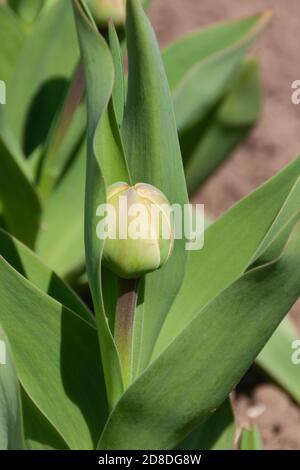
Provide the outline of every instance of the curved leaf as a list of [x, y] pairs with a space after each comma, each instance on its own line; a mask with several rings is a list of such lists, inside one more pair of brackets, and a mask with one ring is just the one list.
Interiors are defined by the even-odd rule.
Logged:
[[107, 110], [113, 87], [114, 73], [113, 62], [107, 45], [95, 27], [82, 1], [74, 1], [74, 8], [82, 59], [84, 67], [87, 98], [88, 120], [87, 151], [86, 189], [85, 198], [85, 237], [86, 267], [93, 299], [101, 351], [109, 404], [111, 407], [118, 400], [123, 391], [123, 384], [118, 353], [112, 335], [104, 309], [101, 285], [101, 262], [103, 247], [103, 242], [97, 238], [96, 232], [97, 222], [96, 211], [99, 204], [106, 202], [106, 191], [105, 184], [111, 184], [116, 176], [123, 175], [127, 182], [127, 172], [126, 163], [120, 148], [120, 138], [118, 134], [118, 129], [111, 126], [110, 118], [114, 118], [114, 111], [110, 116]]
[[205, 113], [215, 105], [224, 92], [226, 86], [231, 79], [249, 48], [267, 24], [271, 14], [269, 10], [261, 14], [251, 17], [210, 27], [190, 35], [174, 43], [164, 51], [164, 62], [172, 91], [177, 124], [179, 129], [187, 128], [204, 117]]
[[106, 399], [96, 329], [76, 314], [42, 292], [19, 274], [1, 257], [0, 262], [0, 275], [1, 279], [0, 294], [1, 307], [0, 321], [7, 333], [14, 355], [18, 378], [26, 392], [34, 403], [61, 435], [71, 449], [91, 449], [95, 446], [107, 416]]
[[247, 60], [242, 65], [237, 75], [230, 85], [229, 90], [220, 103], [207, 115], [205, 119], [197, 123], [185, 132], [180, 133], [180, 141], [183, 157], [186, 177], [188, 189], [190, 194], [194, 192], [215, 169], [227, 158], [237, 145], [241, 143], [247, 135], [259, 116], [260, 110], [260, 83], [258, 65], [254, 60]]
[[6, 232], [0, 229], [0, 254], [12, 267], [33, 284], [47, 294], [73, 311], [94, 326], [94, 318], [85, 305], [70, 287], [66, 284], [50, 269], [42, 262], [37, 255], [16, 239]]
[[[297, 197], [293, 197], [293, 191], [300, 174], [300, 156], [294, 162], [251, 194], [237, 204], [222, 216], [206, 230], [204, 248], [199, 251], [193, 251], [190, 256], [186, 276], [182, 287], [167, 317], [156, 345], [154, 357], [187, 325], [197, 312], [246, 270], [255, 257], [259, 256], [259, 248], [266, 238], [272, 241], [271, 232], [274, 237], [296, 210]], [[288, 210], [280, 216], [280, 210], [284, 208], [286, 203]], [[278, 215], [280, 221], [275, 221]], [[298, 182], [296, 188], [300, 188]]]
[[[150, 183], [160, 189], [167, 197], [171, 204], [176, 203], [182, 206], [187, 202], [187, 194], [180, 150], [170, 92], [156, 39], [151, 26], [138, 0], [127, 0], [127, 9], [126, 36], [129, 62], [128, 94], [122, 126], [122, 132], [129, 168], [133, 183], [142, 182]], [[142, 331], [143, 337], [140, 342], [141, 348], [136, 354], [141, 354], [141, 369], [147, 364], [156, 338], [169, 308], [182, 282], [184, 273], [187, 254], [185, 250], [185, 240], [176, 240], [174, 251], [169, 261], [162, 269], [146, 276], [145, 285], [145, 291], [142, 295], [144, 304], [144, 327]]]
[[23, 388], [21, 389], [22, 397], [22, 405], [24, 425], [24, 430], [26, 447], [31, 450], [67, 450], [69, 448], [55, 428], [47, 419], [45, 416], [32, 401]]
[[300, 228], [298, 224], [281, 256], [274, 261], [246, 273], [227, 288], [203, 309], [125, 393], [111, 415], [101, 437], [99, 445], [99, 449], [170, 449], [177, 445], [179, 440], [186, 436], [196, 424], [202, 422], [220, 405], [231, 390], [236, 385], [300, 294], [299, 276], [300, 272]]

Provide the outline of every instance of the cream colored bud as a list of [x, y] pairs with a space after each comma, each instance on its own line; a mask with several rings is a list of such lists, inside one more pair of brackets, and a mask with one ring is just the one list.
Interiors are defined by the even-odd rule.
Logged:
[[173, 218], [169, 202], [163, 193], [153, 186], [145, 183], [139, 183], [131, 187], [126, 183], [118, 182], [107, 189], [107, 204], [113, 208], [116, 216], [115, 228], [105, 240], [103, 257], [105, 265], [122, 278], [136, 278], [158, 269], [164, 265], [171, 255], [174, 243], [174, 237]]

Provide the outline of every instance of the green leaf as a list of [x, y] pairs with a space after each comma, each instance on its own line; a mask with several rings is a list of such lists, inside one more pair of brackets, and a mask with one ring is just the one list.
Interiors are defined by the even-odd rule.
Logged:
[[118, 353], [109, 326], [107, 317], [105, 313], [101, 285], [101, 262], [103, 247], [103, 241], [97, 238], [96, 230], [98, 221], [96, 215], [98, 205], [106, 202], [106, 190], [105, 185], [117, 181], [116, 177], [123, 175], [126, 182], [127, 172], [126, 164], [120, 146], [121, 142], [117, 126], [112, 126], [111, 122], [116, 123], [114, 112], [108, 114], [107, 110], [113, 87], [114, 73], [113, 61], [108, 46], [97, 30], [83, 2], [75, 1], [74, 6], [75, 16], [80, 47], [85, 76], [88, 116], [87, 155], [86, 187], [85, 200], [85, 239], [86, 265], [95, 311], [108, 399], [110, 408], [118, 400], [123, 391], [123, 383]]
[[17, 164], [31, 183], [35, 182], [34, 181], [33, 172], [25, 157], [19, 144], [16, 139], [11, 130], [7, 125], [4, 114], [4, 110], [6, 106], [0, 106], [0, 134], [4, 144], [7, 148], [11, 155], [13, 157]]
[[[259, 257], [259, 248], [266, 239], [270, 241], [286, 223], [295, 211], [297, 197], [292, 196], [298, 193], [293, 191], [299, 184], [295, 184], [300, 174], [300, 156], [277, 175], [241, 201], [212, 224], [205, 232], [204, 249], [191, 252], [186, 275], [182, 288], [170, 310], [155, 348], [155, 356], [189, 323], [197, 312], [207, 304], [219, 293], [244, 272], [252, 262], [255, 256]], [[285, 210], [277, 221], [281, 209]]]
[[22, 403], [25, 437], [26, 447], [31, 450], [65, 450], [69, 449], [66, 443], [53, 426], [46, 418], [44, 414], [40, 411], [27, 394], [24, 389], [21, 389], [22, 399]]
[[1, 45], [0, 54], [0, 78], [8, 85], [10, 79], [16, 62], [24, 41], [25, 39], [25, 35], [17, 18], [9, 8], [5, 5], [0, 5], [0, 41]]
[[37, 255], [16, 239], [6, 232], [0, 229], [0, 254], [12, 267], [33, 284], [41, 290], [76, 313], [93, 326], [94, 326], [94, 318], [85, 305], [71, 288], [61, 280], [52, 270], [47, 267]]
[[202, 310], [197, 315], [169, 346], [147, 369], [125, 393], [110, 416], [99, 443], [99, 449], [171, 449], [198, 424], [208, 417], [210, 413], [218, 407], [241, 378], [300, 294], [299, 276], [300, 272], [300, 228], [298, 224], [281, 256], [272, 262], [249, 271], [224, 290]]
[[247, 60], [242, 65], [236, 77], [233, 81], [228, 92], [218, 106], [202, 120], [186, 131], [181, 133], [180, 137], [180, 141], [183, 158], [188, 189], [190, 194], [194, 192], [214, 170], [218, 167], [245, 138], [258, 118], [260, 110], [260, 84], [258, 64], [253, 60]]
[[114, 108], [118, 125], [121, 125], [123, 119], [125, 103], [125, 84], [123, 66], [123, 62], [122, 53], [120, 47], [119, 41], [116, 30], [112, 22], [110, 20], [108, 29], [109, 37], [109, 43], [111, 51], [114, 64], [115, 72], [115, 79], [113, 91], [112, 96]]
[[[128, 0], [127, 7], [126, 37], [127, 41], [129, 67], [128, 88], [128, 94], [122, 128], [129, 168], [133, 183], [142, 182], [149, 183], [160, 189], [167, 197], [171, 204], [176, 203], [182, 206], [187, 202], [187, 194], [178, 139], [176, 126], [170, 93], [157, 42], [151, 26], [139, 1], [135, 0]], [[176, 240], [173, 255], [166, 265], [158, 271], [146, 276], [145, 289], [143, 296], [144, 306], [144, 320], [143, 337], [141, 341], [141, 369], [147, 364], [157, 335], [173, 300], [182, 282], [186, 261], [185, 240]], [[154, 297], [153, 292], [157, 293]]]
[[24, 449], [24, 439], [22, 413], [21, 408], [19, 384], [16, 375], [10, 346], [8, 340], [1, 327], [0, 328], [0, 450], [20, 450]]
[[188, 127], [198, 121], [215, 105], [224, 92], [225, 88], [229, 83], [246, 53], [257, 37], [265, 27], [270, 17], [270, 11], [264, 13], [236, 21], [224, 23], [207, 28], [176, 41], [164, 51], [164, 61], [173, 96], [177, 125], [180, 130]]
[[292, 346], [295, 340], [299, 339], [299, 335], [291, 320], [285, 319], [283, 322], [273, 335], [256, 360], [260, 367], [272, 377], [277, 382], [300, 404], [300, 379], [298, 367], [292, 362], [292, 355], [293, 351]]
[[84, 86], [82, 67], [78, 66], [71, 82], [65, 99], [61, 108], [57, 113], [53, 122], [47, 139], [46, 146], [42, 159], [38, 184], [40, 193], [44, 200], [47, 200], [51, 192], [74, 150], [78, 144], [82, 141], [86, 125], [85, 112], [85, 107], [80, 104], [83, 96]]
[[15, 360], [18, 377], [24, 389], [34, 403], [60, 434], [71, 449], [92, 449], [95, 445], [107, 416], [106, 401], [96, 329], [76, 314], [45, 294], [15, 271], [4, 259], [0, 257], [0, 275], [1, 279], [0, 296], [1, 302], [0, 321], [4, 328], [10, 341]]
[[34, 22], [38, 16], [47, 1], [43, 0], [43, 2], [40, 0], [26, 0], [25, 2], [22, 0], [8, 0], [9, 5], [24, 22], [29, 23]]
[[15, 134], [18, 141], [22, 143], [25, 155], [30, 155], [39, 145], [43, 145], [46, 139], [56, 112], [60, 105], [66, 91], [68, 82], [72, 76], [79, 57], [76, 41], [76, 35], [72, 13], [71, 2], [59, 1], [48, 7], [46, 14], [41, 14], [36, 22], [32, 34], [28, 36], [14, 70], [14, 74], [8, 90], [10, 98], [7, 103], [7, 117], [9, 125]]
[[257, 61], [252, 58], [247, 58], [242, 64], [236, 76], [230, 86], [229, 90], [222, 103], [217, 113], [217, 118], [224, 126], [233, 127], [240, 127], [252, 125], [257, 119], [260, 113], [261, 92], [260, 87], [259, 66]]
[[232, 450], [235, 433], [235, 424], [234, 417], [230, 401], [228, 398], [216, 411], [193, 430], [191, 434], [184, 439], [177, 448], [184, 450]]
[[39, 228], [41, 208], [39, 199], [34, 188], [21, 167], [8, 148], [4, 140], [1, 135], [0, 140], [1, 171], [0, 173], [0, 200], [2, 208], [2, 212], [6, 226], [10, 232], [32, 248], [35, 243], [37, 232]]
[[263, 450], [263, 444], [261, 436], [259, 430], [257, 426], [252, 426], [251, 428], [247, 429], [243, 429], [242, 431], [240, 443], [240, 450]]
[[86, 141], [84, 140], [75, 154], [67, 172], [57, 185], [47, 201], [43, 213], [41, 228], [37, 242], [37, 250], [42, 259], [61, 276], [65, 278], [81, 270], [84, 265], [84, 191], [85, 193], [84, 184], [86, 152]]

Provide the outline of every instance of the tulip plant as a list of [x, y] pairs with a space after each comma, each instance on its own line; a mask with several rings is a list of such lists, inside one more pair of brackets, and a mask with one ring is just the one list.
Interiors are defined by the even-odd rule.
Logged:
[[[119, 208], [119, 197], [141, 202], [147, 209], [150, 202], [185, 205], [197, 187], [245, 137], [259, 114], [259, 83], [257, 62], [244, 56], [270, 17], [267, 13], [201, 30], [172, 44], [161, 54], [152, 28], [139, 0], [126, 0], [125, 43], [120, 46], [118, 34], [111, 20], [104, 29], [101, 17], [101, 34], [94, 20], [95, 3], [82, 0], [45, 2], [42, 10], [13, 10], [13, 1], [0, 8], [0, 22], [11, 41], [0, 51], [2, 79], [7, 83], [7, 104], [1, 107], [0, 146], [1, 163], [0, 182], [1, 221], [0, 238], [0, 345], [5, 346], [5, 364], [0, 364], [0, 448], [6, 449], [231, 449], [236, 431], [229, 395], [255, 359], [299, 401], [298, 383], [289, 357], [291, 332], [288, 323], [276, 330], [300, 294], [300, 219], [300, 157], [255, 191], [239, 202], [206, 229], [203, 249], [187, 252], [185, 240], [173, 237], [172, 219], [165, 216], [171, 235], [150, 245], [147, 240], [100, 239], [97, 235], [99, 205], [109, 203]], [[246, 449], [252, 441], [251, 430], [243, 436], [241, 447]], [[92, 305], [83, 302], [77, 293], [91, 293]], [[128, 77], [124, 75], [123, 52], [128, 54]]]

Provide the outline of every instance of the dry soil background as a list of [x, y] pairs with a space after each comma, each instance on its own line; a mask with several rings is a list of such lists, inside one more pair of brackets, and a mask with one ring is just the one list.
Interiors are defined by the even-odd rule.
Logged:
[[[150, 10], [150, 15], [161, 44], [164, 45], [185, 33], [197, 28], [219, 21], [236, 18], [270, 8], [273, 12], [273, 19], [268, 29], [260, 39], [253, 51], [260, 59], [262, 67], [263, 95], [263, 109], [260, 121], [248, 139], [205, 185], [198, 194], [198, 198], [212, 214], [218, 215], [279, 170], [300, 152], [300, 105], [296, 106], [291, 103], [291, 83], [300, 77], [300, 59], [298, 46], [300, 34], [300, 0], [154, 0]], [[288, 397], [272, 384], [261, 383], [265, 380], [252, 380], [257, 376], [252, 372], [246, 384], [234, 399], [236, 412], [240, 421], [249, 420], [249, 415], [257, 417], [251, 418], [260, 426], [266, 449], [300, 449], [300, 410]], [[300, 304], [294, 308], [294, 315], [300, 317]]]

